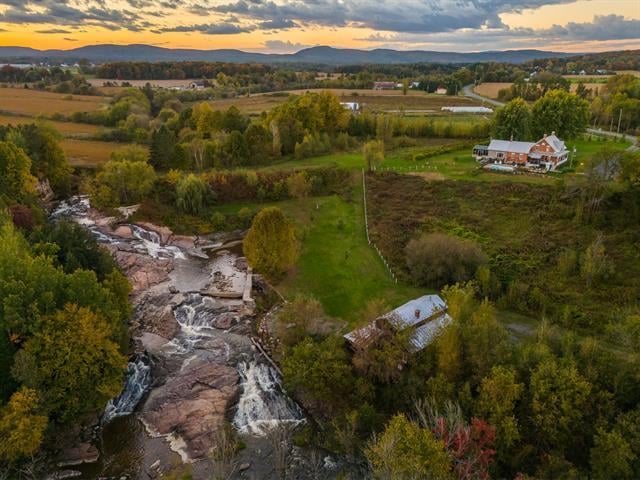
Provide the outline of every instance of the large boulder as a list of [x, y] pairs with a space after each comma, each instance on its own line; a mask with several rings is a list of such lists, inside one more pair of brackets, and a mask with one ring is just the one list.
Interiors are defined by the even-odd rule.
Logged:
[[167, 380], [164, 385], [152, 391], [143, 409], [143, 421], [152, 434], [166, 436], [179, 437], [185, 453], [191, 460], [205, 457], [213, 446], [214, 432], [223, 426], [226, 412], [236, 398], [239, 392], [239, 375], [236, 369], [220, 363], [213, 363], [210, 358], [202, 357], [185, 363], [181, 369]]
[[156, 259], [144, 254], [112, 248], [111, 249], [117, 262], [132, 284], [132, 290], [134, 294], [145, 290], [154, 285], [167, 281], [170, 273], [174, 267], [174, 263], [173, 259]]

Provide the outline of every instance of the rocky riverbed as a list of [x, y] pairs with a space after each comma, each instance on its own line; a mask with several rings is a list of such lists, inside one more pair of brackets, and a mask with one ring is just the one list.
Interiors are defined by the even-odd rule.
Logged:
[[[275, 478], [271, 447], [264, 435], [276, 424], [298, 425], [305, 421], [302, 411], [284, 392], [278, 373], [252, 344], [252, 324], [254, 320], [254, 302], [250, 297], [252, 276], [243, 258], [226, 244], [236, 245], [238, 238], [226, 236], [203, 238], [176, 236], [168, 229], [147, 224], [131, 224], [124, 218], [106, 217], [91, 208], [87, 198], [75, 197], [59, 205], [52, 215], [53, 219], [68, 218], [85, 226], [110, 251], [130, 280], [133, 289], [131, 300], [135, 311], [130, 325], [134, 347], [122, 394], [108, 403], [92, 443], [79, 443], [61, 453], [68, 461], [63, 465], [79, 473], [79, 478], [118, 478], [139, 479], [158, 478], [181, 464], [189, 464], [194, 480], [210, 478], [213, 465], [208, 455], [216, 443], [216, 433], [228, 421], [234, 426], [247, 446], [239, 452], [234, 478]], [[337, 464], [328, 456], [294, 448], [287, 467], [296, 478], [333, 478]]]

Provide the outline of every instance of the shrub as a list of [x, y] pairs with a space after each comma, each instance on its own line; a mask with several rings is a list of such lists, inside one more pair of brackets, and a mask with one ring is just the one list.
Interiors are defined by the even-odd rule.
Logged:
[[410, 241], [406, 248], [406, 259], [407, 265], [415, 282], [420, 285], [439, 287], [465, 281], [473, 278], [478, 268], [487, 262], [487, 258], [478, 245], [470, 241], [439, 233], [429, 233]]

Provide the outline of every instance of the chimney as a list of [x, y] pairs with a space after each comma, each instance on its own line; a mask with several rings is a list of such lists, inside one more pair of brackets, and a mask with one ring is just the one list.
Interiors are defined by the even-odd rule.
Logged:
[[419, 319], [420, 317], [420, 313], [421, 313], [420, 309], [416, 309], [415, 311], [415, 315], [416, 319]]
[[547, 138], [547, 134], [545, 131], [543, 138]]
[[510, 138], [510, 141], [513, 142], [513, 133]]
[[552, 131], [551, 135], [555, 135], [557, 133], [554, 131]]

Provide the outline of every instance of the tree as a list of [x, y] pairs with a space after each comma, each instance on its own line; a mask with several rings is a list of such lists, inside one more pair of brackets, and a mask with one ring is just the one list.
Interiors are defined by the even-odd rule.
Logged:
[[241, 114], [237, 107], [232, 106], [222, 115], [222, 129], [230, 133], [236, 131], [240, 133], [244, 133], [249, 123], [248, 119]]
[[406, 261], [414, 281], [419, 285], [435, 287], [462, 282], [473, 278], [478, 268], [487, 262], [487, 258], [478, 245], [469, 240], [463, 240], [457, 237], [439, 233], [428, 233], [410, 241], [406, 248]]
[[363, 148], [363, 154], [365, 162], [369, 171], [375, 171], [377, 167], [381, 165], [384, 160], [384, 142], [378, 140], [366, 142]]
[[580, 271], [581, 275], [585, 281], [589, 289], [594, 283], [610, 274], [612, 267], [607, 257], [602, 234], [598, 233], [596, 237], [586, 250], [581, 259]]
[[20, 133], [24, 139], [25, 151], [32, 161], [31, 167], [31, 171], [33, 175], [40, 179], [48, 179], [54, 191], [61, 194], [69, 193], [70, 184], [72, 169], [60, 144], [61, 137], [59, 133], [49, 124], [41, 122], [20, 127]]
[[0, 409], [0, 448], [0, 459], [9, 462], [14, 462], [24, 457], [35, 454], [40, 447], [48, 421], [47, 417], [38, 413], [38, 400], [36, 391], [32, 389], [23, 387], [12, 395], [7, 405]]
[[498, 452], [504, 453], [519, 439], [520, 435], [518, 425], [518, 421], [515, 410], [516, 404], [520, 399], [523, 392], [523, 384], [517, 382], [514, 370], [509, 367], [496, 366], [492, 368], [490, 375], [484, 378], [480, 385], [478, 398], [475, 407], [476, 415], [480, 418], [484, 418], [496, 428]]
[[575, 95], [563, 90], [550, 90], [541, 98], [536, 101], [532, 108], [532, 133], [535, 138], [540, 138], [545, 134], [549, 134], [555, 132], [560, 138], [567, 139], [575, 138], [585, 130], [588, 125], [589, 117], [589, 106], [588, 102]]
[[98, 206], [114, 206], [135, 203], [142, 200], [150, 193], [156, 178], [155, 172], [152, 166], [142, 161], [109, 160], [102, 168], [96, 178], [96, 183], [92, 196]]
[[591, 462], [592, 472], [594, 480], [605, 480], [614, 478], [621, 480], [629, 480], [637, 478], [632, 469], [632, 462], [637, 458], [638, 452], [633, 452], [630, 445], [622, 435], [616, 431], [606, 431], [600, 428], [597, 433], [594, 439], [594, 445], [591, 451]]
[[112, 333], [104, 319], [87, 309], [69, 303], [65, 308], [45, 318], [40, 329], [25, 344], [23, 349], [17, 353], [13, 373], [23, 384], [40, 392], [43, 398], [43, 405], [53, 418], [63, 422], [71, 421], [79, 415], [104, 408], [108, 400], [120, 393], [127, 358], [119, 352], [117, 344], [110, 340]]
[[252, 122], [246, 130], [244, 134], [249, 152], [249, 157], [252, 164], [259, 164], [264, 163], [269, 159], [272, 154], [272, 144], [273, 140], [270, 132], [263, 126]]
[[584, 423], [592, 387], [579, 373], [574, 364], [563, 364], [552, 358], [542, 362], [532, 373], [529, 388], [531, 397], [530, 402], [531, 420], [534, 426], [539, 444], [556, 449], [561, 452], [568, 446], [576, 443], [576, 435], [578, 431], [584, 433], [586, 429]]
[[316, 342], [309, 337], [293, 347], [283, 359], [282, 364], [283, 376], [287, 390], [303, 400], [304, 404], [320, 417], [324, 418], [335, 416], [337, 412], [349, 406], [351, 402], [355, 400], [362, 402], [366, 401], [369, 391], [362, 379], [358, 379], [352, 369], [349, 357], [341, 337], [329, 337], [321, 342]]
[[202, 178], [193, 174], [188, 174], [180, 179], [176, 187], [176, 204], [181, 211], [195, 215], [201, 214], [206, 204], [209, 191], [209, 187]]
[[170, 167], [173, 156], [176, 143], [175, 134], [163, 124], [160, 128], [152, 133], [150, 151], [149, 162], [155, 167], [165, 169]]
[[31, 166], [31, 159], [18, 147], [12, 143], [4, 142], [0, 142], [0, 197], [11, 203], [27, 200], [35, 194], [36, 179], [30, 174]]
[[298, 199], [302, 198], [306, 198], [311, 192], [311, 183], [307, 173], [305, 171], [301, 171], [290, 175], [287, 179], [287, 185], [290, 196]]
[[233, 130], [226, 138], [223, 144], [223, 149], [226, 159], [226, 166], [231, 167], [235, 167], [248, 164], [249, 162], [249, 150], [245, 136], [238, 130]]
[[298, 256], [299, 245], [293, 224], [278, 207], [269, 207], [260, 211], [254, 219], [244, 241], [244, 253], [250, 265], [259, 272], [272, 276], [277, 276], [281, 275], [294, 264]]
[[291, 301], [285, 304], [278, 312], [276, 324], [276, 329], [279, 340], [286, 346], [291, 346], [298, 343], [308, 336], [325, 336], [330, 332], [332, 325], [328, 320], [319, 301], [314, 298], [300, 295], [298, 295]]
[[406, 418], [403, 414], [397, 414], [389, 421], [383, 433], [378, 437], [374, 439], [365, 452], [375, 478], [394, 480], [408, 480], [420, 478], [426, 479], [441, 480], [453, 478], [449, 457], [444, 448], [444, 443], [436, 439], [429, 429], [420, 427]]
[[526, 101], [519, 97], [512, 100], [502, 107], [498, 109], [495, 113], [492, 125], [492, 135], [497, 138], [501, 139], [528, 140], [530, 136], [531, 119], [531, 110]]
[[149, 155], [146, 148], [138, 145], [130, 145], [128, 146], [119, 148], [113, 151], [110, 156], [110, 160], [122, 162], [148, 162]]

